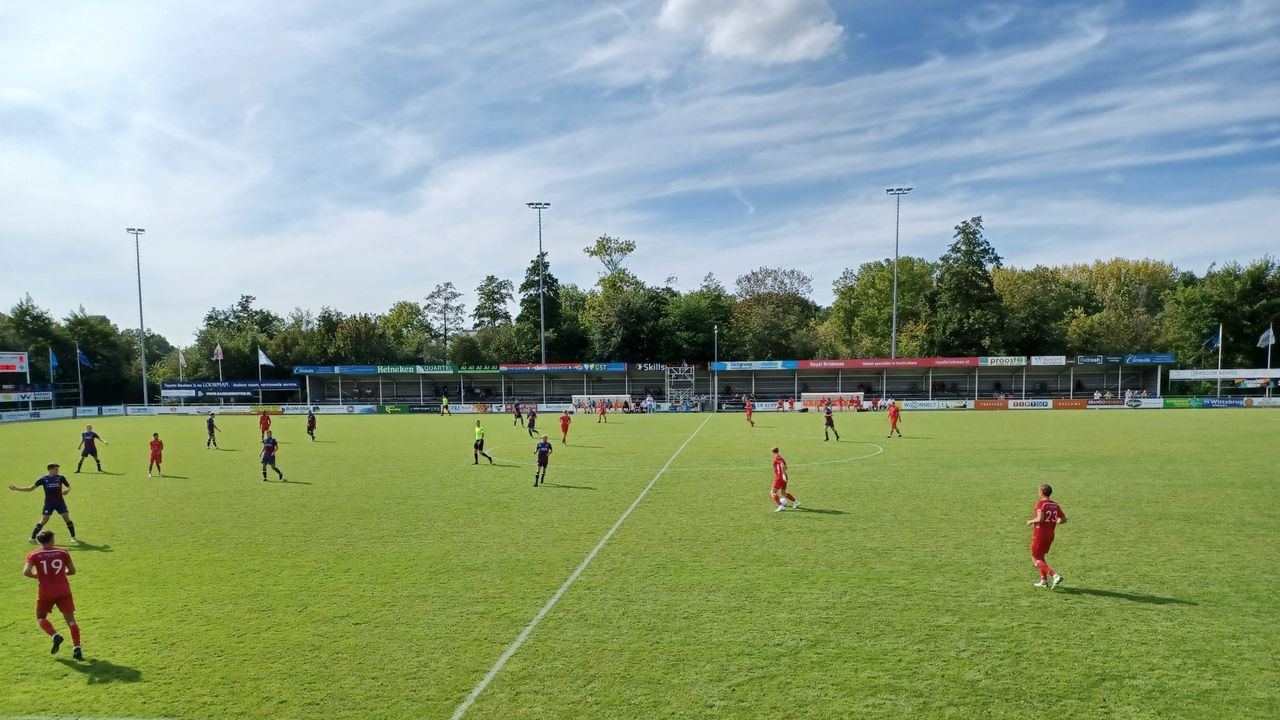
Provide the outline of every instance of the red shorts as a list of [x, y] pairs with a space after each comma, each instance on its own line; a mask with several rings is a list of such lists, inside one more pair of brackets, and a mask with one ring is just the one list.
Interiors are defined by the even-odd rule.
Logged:
[[1049, 551], [1053, 542], [1053, 537], [1041, 538], [1033, 539], [1031, 545], [1031, 555], [1033, 559], [1042, 560]]
[[71, 613], [75, 611], [72, 593], [68, 590], [58, 593], [52, 593], [48, 595], [43, 594], [39, 595], [36, 603], [36, 612], [38, 617], [46, 616], [55, 605], [62, 613]]
[[150, 457], [150, 462], [158, 464], [162, 464], [162, 454], [152, 454]]
[[782, 479], [775, 478], [773, 483], [772, 488], [776, 490], [778, 489], [785, 490], [787, 486], [787, 481]]

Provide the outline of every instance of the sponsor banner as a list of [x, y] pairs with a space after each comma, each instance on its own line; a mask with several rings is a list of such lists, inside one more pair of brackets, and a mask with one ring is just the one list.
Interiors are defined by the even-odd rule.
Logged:
[[1280, 368], [1274, 369], [1206, 369], [1170, 370], [1169, 375], [1170, 380], [1215, 380], [1219, 379], [1226, 380], [1272, 378], [1280, 378]]
[[[309, 410], [318, 415], [323, 414], [333, 415], [338, 414], [370, 414], [381, 412], [380, 406], [366, 405], [340, 405], [288, 405], [278, 406], [278, 413], [274, 413], [268, 408], [268, 414], [298, 415], [306, 415]], [[254, 406], [252, 412], [259, 414], [263, 406]]]
[[121, 416], [125, 415], [125, 407], [122, 405], [118, 405], [114, 406], [101, 406], [101, 416]]
[[979, 357], [979, 365], [986, 367], [1020, 367], [1028, 365], [1026, 356], [995, 356], [993, 357]]
[[100, 415], [100, 408], [96, 406], [81, 406], [75, 408], [75, 417], [96, 417]]
[[519, 364], [503, 364], [499, 366], [499, 372], [504, 373], [530, 374], [563, 373], [603, 373], [626, 372], [628, 364], [619, 362], [609, 363], [573, 363]]
[[208, 396], [217, 397], [241, 397], [253, 395], [260, 391], [296, 391], [300, 389], [300, 382], [296, 380], [232, 380], [230, 381], [166, 381], [161, 384], [161, 396], [172, 398], [196, 398]]
[[1030, 366], [1066, 366], [1066, 355], [1054, 355], [1052, 356], [1030, 356]]
[[292, 367], [292, 373], [296, 375], [377, 375], [377, 365], [337, 365], [318, 366], [305, 365]]
[[664, 363], [632, 363], [629, 367], [630, 370], [636, 372], [658, 372], [665, 371], [668, 366]]
[[464, 365], [459, 367], [459, 372], [465, 374], [496, 374], [501, 371], [498, 365]]
[[1009, 408], [1013, 410], [1047, 410], [1052, 409], [1053, 404], [1051, 399], [1013, 399], [1008, 401]]
[[1054, 399], [1052, 402], [1053, 409], [1086, 409], [1088, 406], [1088, 399]]
[[1175, 353], [1157, 353], [1155, 354], [1129, 354], [1124, 356], [1124, 364], [1131, 365], [1166, 365], [1173, 364], [1176, 356]]
[[176, 405], [153, 405], [149, 406], [126, 406], [126, 414], [130, 416], [148, 416], [188, 414], [184, 407]]
[[[574, 408], [571, 403], [538, 403], [537, 410], [540, 414], [547, 413], [560, 413], [566, 410], [573, 412]], [[499, 408], [498, 404], [492, 407]]]
[[14, 393], [0, 392], [0, 402], [17, 402], [40, 401], [47, 401], [52, 400], [52, 392], [20, 392]]
[[21, 384], [0, 384], [0, 392], [9, 393], [44, 392], [51, 392], [55, 390], [55, 386], [47, 383], [41, 383], [29, 384], [23, 383]]
[[709, 363], [709, 369], [717, 372], [728, 371], [784, 370], [793, 370], [799, 367], [798, 361], [792, 360], [776, 360], [774, 361], [725, 361]]
[[1274, 386], [1280, 387], [1280, 381], [1274, 381], [1265, 378], [1261, 379], [1243, 379], [1233, 380], [1233, 386], [1237, 389], [1262, 389]]
[[18, 411], [0, 412], [0, 422], [12, 422], [32, 420], [62, 419], [73, 417], [74, 411], [70, 408], [63, 408], [59, 409], [52, 409], [25, 411]]
[[1005, 410], [1009, 409], [1009, 401], [1002, 399], [978, 399], [973, 401], [973, 409], [978, 410]]
[[418, 374], [418, 366], [414, 365], [380, 365], [376, 366], [377, 375], [387, 374]]
[[1076, 364], [1081, 365], [1121, 364], [1124, 360], [1124, 356], [1100, 355], [1080, 355], [1076, 357]]
[[[1128, 407], [1146, 409], [1162, 409], [1164, 406], [1163, 401], [1159, 398], [1140, 398], [1142, 399], [1131, 399], [1127, 404]], [[1132, 404], [1135, 400], [1137, 401], [1137, 405]]]
[[441, 411], [441, 406], [438, 402], [433, 404], [411, 404], [407, 406], [405, 412], [413, 414], [439, 414]]
[[902, 410], [961, 410], [969, 408], [971, 401], [965, 400], [905, 400], [900, 402]]
[[0, 372], [26, 372], [29, 370], [28, 357], [27, 353], [23, 352], [0, 352]]
[[405, 414], [409, 412], [410, 405], [406, 404], [393, 404], [389, 405], [378, 405], [378, 412], [384, 414]]
[[979, 366], [979, 357], [941, 357], [939, 358], [882, 358], [860, 359], [802, 360], [796, 362], [797, 369], [817, 370], [826, 369], [840, 370], [847, 369], [885, 369], [908, 368], [969, 367]]
[[461, 414], [495, 414], [504, 412], [504, 406], [500, 403], [459, 403], [450, 405], [450, 412]]
[[1124, 400], [1120, 398], [1108, 398], [1092, 399], [1092, 398], [1087, 401], [1089, 408], [1093, 409], [1124, 408]]
[[1162, 398], [1163, 407], [1169, 409], [1196, 408], [1203, 407], [1202, 401], [1198, 398]]
[[[432, 365], [419, 365], [411, 366], [414, 369], [406, 371], [393, 371], [396, 372], [408, 372], [418, 374], [456, 374], [459, 370], [458, 366], [451, 364], [434, 364]], [[380, 367], [379, 372], [383, 372]]]
[[1246, 407], [1280, 407], [1280, 398], [1276, 398], [1247, 398], [1245, 402]]
[[1245, 407], [1245, 403], [1244, 398], [1204, 398], [1201, 400], [1203, 408], [1241, 408]]

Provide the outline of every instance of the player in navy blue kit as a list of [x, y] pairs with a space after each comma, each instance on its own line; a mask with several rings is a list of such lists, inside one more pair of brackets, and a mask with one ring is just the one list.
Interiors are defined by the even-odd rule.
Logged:
[[316, 417], [313, 409], [309, 409], [306, 422], [306, 430], [312, 441], [315, 441]]
[[838, 443], [840, 438], [839, 434], [834, 425], [833, 413], [831, 403], [827, 402], [823, 407], [824, 425], [824, 441], [830, 441], [830, 433], [834, 433]]
[[34, 529], [31, 535], [31, 543], [36, 544], [36, 538], [54, 512], [59, 513], [63, 518], [73, 542], [77, 542], [75, 527], [69, 515], [64, 496], [70, 492], [70, 484], [65, 477], [59, 474], [59, 464], [52, 463], [47, 466], [47, 474], [38, 479], [30, 487], [18, 487], [14, 485], [9, 485], [10, 491], [29, 492], [39, 487], [44, 488], [45, 498], [41, 519]]
[[543, 435], [540, 442], [536, 445], [535, 452], [537, 459], [537, 467], [535, 474], [534, 486], [536, 487], [545, 481], [545, 476], [550, 455], [553, 451], [553, 447], [550, 442], [547, 435]]
[[537, 413], [536, 406], [531, 406], [528, 411], [527, 430], [530, 437], [537, 437], [537, 426], [536, 428]]
[[262, 441], [262, 449], [260, 453], [260, 457], [262, 468], [262, 478], [263, 482], [267, 482], [267, 467], [269, 466], [275, 471], [282, 482], [287, 482], [283, 474], [276, 464], [276, 454], [278, 447], [278, 442], [274, 439], [270, 430], [267, 430]]
[[93, 431], [92, 425], [86, 425], [85, 430], [82, 434], [82, 439], [78, 447], [81, 449], [81, 457], [77, 465], [75, 472], [80, 473], [85, 457], [92, 456], [100, 473], [102, 469], [95, 442], [100, 441], [106, 444], [110, 444]]
[[513, 426], [519, 426], [523, 424], [522, 406], [517, 402], [513, 402], [513, 415], [514, 417]]
[[221, 430], [215, 425], [214, 413], [210, 412], [206, 420], [206, 425], [208, 437], [206, 443], [206, 450], [212, 445], [213, 448], [218, 449], [215, 433]]

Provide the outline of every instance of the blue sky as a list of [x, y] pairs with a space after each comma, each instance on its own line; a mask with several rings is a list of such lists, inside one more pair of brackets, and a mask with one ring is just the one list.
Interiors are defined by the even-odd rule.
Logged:
[[1161, 258], [1201, 273], [1211, 260], [1251, 259], [1280, 247], [1280, 2], [973, 3], [794, 0], [672, 0], [645, 2], [285, 2], [9, 4], [0, 9], [0, 305], [29, 293], [60, 316], [82, 304], [125, 325], [134, 324], [133, 254], [125, 226], [145, 226], [143, 266], [148, 325], [182, 344], [207, 310], [249, 292], [280, 313], [296, 306], [377, 312], [449, 279], [468, 293], [486, 273], [518, 279], [536, 250], [536, 218], [525, 201], [551, 201], [543, 229], [554, 272], [568, 282], [594, 283], [598, 268], [580, 250], [603, 232], [637, 241], [631, 268], [652, 283], [673, 275], [688, 289], [710, 271], [726, 282], [759, 264], [799, 267], [815, 277], [815, 300], [827, 303], [840, 270], [892, 254], [894, 208], [885, 186], [914, 185], [903, 205], [902, 252], [936, 258], [959, 220], [983, 214], [991, 240], [1009, 264], [1062, 263], [1117, 256]]

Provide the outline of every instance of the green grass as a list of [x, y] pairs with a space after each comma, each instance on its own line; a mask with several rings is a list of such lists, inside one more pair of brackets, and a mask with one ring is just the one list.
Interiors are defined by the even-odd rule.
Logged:
[[[882, 416], [839, 416], [844, 442], [822, 443], [817, 416], [760, 414], [753, 430], [739, 416], [613, 417], [607, 426], [578, 419], [568, 448], [557, 448], [546, 487], [533, 489], [530, 466], [471, 466], [471, 417], [320, 417], [319, 442], [306, 441], [301, 417], [275, 419], [288, 484], [260, 482], [253, 417], [223, 417], [223, 452], [205, 451], [201, 418], [99, 419], [106, 474], [71, 475], [80, 423], [65, 421], [0, 426], [4, 483], [29, 484], [50, 460], [60, 461], [75, 487], [68, 502], [82, 539], [73, 586], [90, 663], [51, 657], [31, 614], [36, 586], [18, 573], [41, 502], [37, 494], [0, 494], [0, 536], [9, 571], [0, 588], [0, 716], [231, 718], [446, 718], [681, 445], [697, 433], [615, 535], [472, 706], [467, 718], [590, 718], [1111, 717], [1272, 718], [1280, 716], [1279, 475], [1275, 448], [1280, 411], [905, 413], [905, 439], [885, 440]], [[1049, 560], [1067, 579], [1058, 591], [1035, 590], [1025, 521], [1045, 480], [1072, 521], [1060, 531]], [[772, 513], [768, 448], [777, 442], [789, 460], [801, 511]], [[533, 444], [504, 417], [490, 417], [488, 442], [497, 457], [529, 464]], [[168, 478], [146, 478], [146, 441], [153, 430], [165, 438]], [[56, 515], [49, 526], [66, 540]]]

